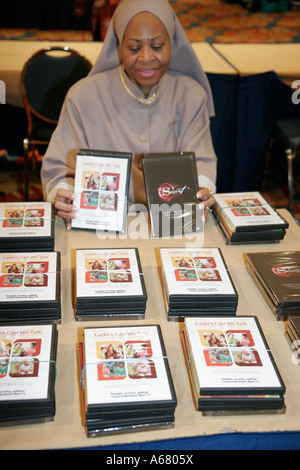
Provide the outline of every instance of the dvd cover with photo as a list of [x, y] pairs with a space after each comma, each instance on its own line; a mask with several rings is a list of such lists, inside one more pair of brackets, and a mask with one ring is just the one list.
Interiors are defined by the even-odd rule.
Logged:
[[45, 322], [54, 321], [59, 322], [61, 319], [61, 269], [60, 252], [52, 251], [54, 252], [34, 252], [0, 253], [0, 323], [13, 322]]
[[8, 202], [0, 203], [0, 252], [49, 251], [53, 251], [55, 244], [55, 222], [54, 205], [50, 202], [40, 202]]
[[96, 249], [76, 250], [76, 319], [113, 318], [143, 318], [145, 314], [147, 295], [139, 252], [137, 248], [121, 248], [117, 249]]
[[129, 185], [132, 153], [116, 152], [82, 149], [77, 153], [74, 191], [77, 197], [74, 203], [77, 207], [76, 218], [72, 220], [72, 228], [77, 229], [87, 229], [121, 233], [125, 233], [126, 229]]
[[55, 386], [57, 343], [57, 326], [53, 323], [46, 325], [28, 324], [0, 325], [0, 421], [2, 425], [37, 422], [52, 420], [55, 414]]
[[169, 319], [188, 316], [211, 315], [235, 315], [237, 309], [238, 299], [238, 295], [222, 253], [219, 248], [161, 248], [160, 251], [162, 271], [162, 280], [166, 307]]
[[193, 393], [198, 410], [240, 411], [253, 410], [280, 410], [285, 409], [284, 398], [285, 386], [264, 335], [259, 322], [256, 316], [238, 316], [229, 318], [211, 317], [185, 318], [182, 333], [182, 341], [184, 353], [186, 357], [188, 370], [191, 378]]
[[159, 325], [142, 325], [138, 326], [126, 326], [85, 328], [82, 346], [81, 363], [81, 374], [86, 428], [89, 437], [105, 433], [116, 433], [170, 426], [174, 425], [174, 416], [177, 400], [161, 330]]
[[284, 238], [288, 224], [279, 214], [263, 197], [259, 191], [254, 192], [234, 193], [218, 193], [214, 195], [215, 201], [213, 208], [213, 213], [216, 219], [216, 222], [222, 233], [225, 239], [227, 244], [242, 243], [257, 243], [278, 242]]

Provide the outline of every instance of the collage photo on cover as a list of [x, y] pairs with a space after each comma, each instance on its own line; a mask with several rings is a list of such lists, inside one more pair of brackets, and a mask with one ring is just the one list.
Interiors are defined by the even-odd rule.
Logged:
[[116, 283], [118, 282], [123, 283], [127, 283], [132, 282], [132, 274], [130, 270], [130, 260], [127, 258], [111, 258], [107, 259], [103, 258], [99, 258], [95, 259], [87, 259], [85, 263], [86, 270], [85, 277], [85, 283], [98, 283], [109, 282]]
[[13, 340], [9, 339], [0, 339], [0, 379], [6, 377], [8, 373], [10, 378], [31, 377], [38, 377], [39, 363], [38, 357], [40, 353], [42, 340], [40, 338], [34, 339], [30, 338]]
[[200, 341], [203, 348], [203, 352], [206, 364], [208, 366], [216, 367], [221, 366], [231, 366], [235, 365], [239, 367], [244, 367], [263, 366], [258, 352], [255, 348], [254, 340], [249, 330], [242, 331], [238, 330], [228, 330], [224, 331], [217, 329], [219, 330], [200, 330], [199, 333]]
[[25, 286], [26, 287], [46, 287], [48, 284], [48, 275], [49, 265], [48, 261], [32, 261], [28, 262], [16, 261], [11, 261], [7, 260], [9, 261], [2, 262], [0, 280], [0, 287], [7, 287], [9, 288]]
[[260, 216], [271, 215], [266, 208], [262, 206], [262, 204], [259, 200], [255, 198], [251, 199], [247, 198], [240, 199], [237, 198], [233, 199], [224, 200], [228, 207], [232, 208], [231, 211], [234, 215], [238, 217], [243, 216]]
[[120, 181], [120, 173], [114, 173], [104, 172], [101, 174], [98, 172], [90, 172], [84, 171], [82, 177], [82, 188], [85, 189], [81, 192], [80, 203], [80, 207], [84, 209], [94, 210], [98, 208], [102, 211], [117, 211], [118, 205], [118, 192]]
[[9, 228], [18, 227], [44, 227], [44, 209], [35, 209], [6, 209], [4, 213], [4, 219], [2, 222], [2, 227], [11, 227]]
[[130, 379], [152, 379], [157, 377], [155, 365], [153, 360], [148, 358], [154, 357], [153, 356], [151, 341], [134, 340], [132, 341], [125, 341], [124, 343], [120, 341], [102, 342], [96, 343], [97, 357], [100, 361], [97, 368], [98, 370], [98, 380], [122, 380], [128, 377]]
[[214, 257], [194, 257], [196, 258], [185, 257], [181, 258], [177, 257], [172, 257], [172, 264], [174, 267], [174, 273], [176, 281], [202, 281], [206, 282], [213, 281], [220, 281], [222, 280], [216, 264]]

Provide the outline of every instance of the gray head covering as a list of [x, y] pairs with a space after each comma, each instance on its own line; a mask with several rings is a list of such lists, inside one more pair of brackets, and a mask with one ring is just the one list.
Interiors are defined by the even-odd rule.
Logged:
[[169, 70], [179, 72], [189, 76], [200, 83], [207, 93], [207, 104], [208, 112], [210, 116], [214, 115], [214, 107], [212, 94], [207, 77], [180, 23], [168, 1], [169, 0], [121, 0], [114, 14], [109, 26], [103, 45], [102, 49], [96, 62], [90, 73], [91, 75], [109, 70], [116, 67], [120, 64], [117, 47], [118, 42], [122, 43], [125, 30], [131, 19], [139, 13], [143, 11], [149, 12], [157, 16], [164, 25], [169, 35], [172, 47], [172, 52]]

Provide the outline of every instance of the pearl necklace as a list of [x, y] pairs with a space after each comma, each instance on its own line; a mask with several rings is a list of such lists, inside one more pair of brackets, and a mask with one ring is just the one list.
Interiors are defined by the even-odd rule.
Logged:
[[150, 104], [154, 102], [158, 97], [160, 92], [161, 84], [160, 82], [159, 87], [156, 93], [154, 93], [148, 98], [140, 98], [138, 97], [133, 93], [131, 91], [128, 87], [125, 81], [123, 73], [123, 67], [121, 64], [120, 69], [120, 75], [122, 83], [125, 89], [129, 95], [138, 101], [145, 104]]

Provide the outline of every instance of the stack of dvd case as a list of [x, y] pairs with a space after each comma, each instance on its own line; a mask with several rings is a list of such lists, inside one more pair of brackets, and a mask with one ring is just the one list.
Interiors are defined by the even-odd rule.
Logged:
[[0, 253], [0, 323], [40, 322], [61, 321], [61, 271], [60, 252], [51, 251], [49, 252]]
[[9, 202], [5, 203], [0, 203], [0, 252], [20, 252], [43, 251], [53, 251], [55, 243], [55, 216], [53, 203], [49, 202]]
[[168, 319], [180, 319], [180, 317], [205, 315], [235, 315], [238, 303], [238, 295], [229, 272], [221, 251], [219, 248], [161, 248], [160, 252], [162, 267], [162, 280], [164, 296]]
[[175, 419], [174, 415], [177, 401], [161, 330], [159, 325], [144, 325], [140, 326], [130, 326], [85, 328], [83, 342], [79, 346], [79, 353], [81, 372], [81, 384], [87, 436], [92, 437], [104, 434], [149, 430], [173, 426]]
[[147, 294], [138, 249], [136, 248], [121, 248], [119, 249], [96, 249], [76, 250], [76, 305], [75, 307], [77, 320], [89, 320], [105, 318], [116, 319], [125, 318], [129, 319], [142, 318], [145, 316], [147, 298]]
[[247, 270], [262, 294], [268, 305], [278, 320], [283, 320], [290, 315], [300, 315], [300, 293], [299, 289], [300, 277], [300, 251], [283, 251], [281, 252], [272, 252], [250, 253], [245, 253], [245, 261]]
[[55, 415], [55, 388], [57, 341], [57, 326], [53, 323], [46, 325], [7, 325], [0, 326], [0, 378], [1, 382], [0, 397], [0, 420], [1, 426], [52, 421]]
[[300, 362], [299, 346], [300, 344], [300, 317], [291, 315], [287, 319], [285, 333], [286, 338], [291, 347], [293, 351], [292, 358], [293, 363], [299, 364]]
[[212, 209], [217, 224], [221, 231], [227, 244], [264, 243], [278, 242], [284, 238], [288, 224], [279, 214], [263, 197], [259, 192], [246, 192], [244, 193], [222, 193], [214, 195], [215, 203]]
[[206, 412], [285, 412], [285, 405], [284, 401], [285, 387], [258, 320], [256, 316], [237, 316], [232, 318], [216, 317], [185, 318], [182, 334], [182, 344], [191, 381], [196, 407], [199, 411]]

